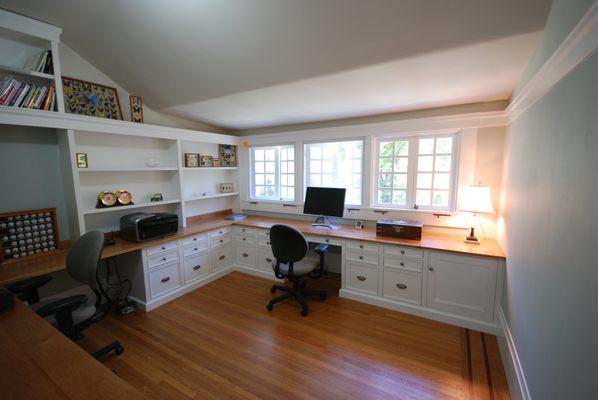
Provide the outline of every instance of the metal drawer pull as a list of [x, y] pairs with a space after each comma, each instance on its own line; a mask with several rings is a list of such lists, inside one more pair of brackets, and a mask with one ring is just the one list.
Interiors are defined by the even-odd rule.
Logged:
[[363, 260], [364, 257], [363, 256], [359, 256], [359, 259], [362, 260]]
[[219, 260], [224, 260], [225, 259], [225, 255], [221, 255], [219, 258]]
[[264, 259], [269, 263], [271, 263], [273, 260], [270, 258], [269, 258]]
[[246, 258], [248, 257], [248, 254], [247, 253], [243, 253], [242, 256]]
[[399, 284], [401, 283], [397, 284], [396, 283], [396, 287], [399, 289], [407, 289], [407, 285], [403, 284]]
[[400, 253], [404, 255], [405, 254], [405, 250], [401, 249], [403, 250], [400, 250]]
[[197, 241], [198, 239], [197, 238], [193, 238], [193, 241]]
[[247, 231], [243, 228], [240, 230], [243, 232]]
[[201, 266], [199, 265], [197, 265], [193, 267], [193, 271], [194, 269], [195, 271], [201, 268]]
[[165, 283], [169, 281], [170, 279], [170, 277], [164, 277], [166, 278], [162, 278], [161, 281], [163, 283]]
[[194, 251], [198, 251], [198, 248], [196, 247], [195, 246]]
[[242, 238], [242, 241], [246, 241], [246, 238]]
[[328, 243], [331, 241], [329, 239], [325, 239], [325, 242]]
[[362, 249], [365, 247], [363, 245], [359, 245], [359, 248]]
[[404, 266], [404, 262], [400, 262], [400, 266]]
[[161, 250], [166, 250], [166, 247], [162, 246], [161, 245]]
[[219, 242], [222, 243], [223, 243], [223, 239], [220, 239]]
[[162, 261], [166, 261], [168, 259], [164, 257], [163, 256]]
[[359, 275], [356, 277], [359, 281], [365, 281], [366, 279], [366, 277]]
[[428, 267], [429, 272], [430, 271], [434, 271], [434, 269], [431, 265], [430, 267]]

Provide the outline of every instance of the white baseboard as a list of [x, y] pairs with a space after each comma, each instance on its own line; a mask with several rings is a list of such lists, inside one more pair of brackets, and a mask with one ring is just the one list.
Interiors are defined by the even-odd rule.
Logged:
[[345, 298], [378, 306], [398, 311], [416, 315], [422, 317], [458, 326], [483, 332], [496, 335], [499, 329], [496, 323], [490, 322], [479, 321], [442, 312], [430, 309], [425, 307], [403, 303], [392, 300], [358, 292], [346, 289], [339, 289], [339, 296]]
[[502, 308], [499, 305], [498, 312], [502, 332], [498, 336], [498, 342], [502, 360], [509, 386], [510, 393], [513, 400], [531, 400], [531, 396], [527, 384], [511, 332]]
[[278, 281], [274, 275], [274, 274], [273, 270], [267, 270], [240, 265], [236, 265], [234, 270], [241, 272], [261, 277], [275, 281]]

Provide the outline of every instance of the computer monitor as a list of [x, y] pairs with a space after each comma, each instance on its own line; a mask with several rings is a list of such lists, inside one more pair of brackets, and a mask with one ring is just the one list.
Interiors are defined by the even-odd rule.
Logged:
[[326, 223], [326, 217], [342, 217], [344, 212], [344, 204], [346, 189], [342, 188], [308, 187], [306, 193], [303, 213], [317, 215], [319, 216], [316, 222], [313, 226], [331, 229], [338, 229], [338, 227]]

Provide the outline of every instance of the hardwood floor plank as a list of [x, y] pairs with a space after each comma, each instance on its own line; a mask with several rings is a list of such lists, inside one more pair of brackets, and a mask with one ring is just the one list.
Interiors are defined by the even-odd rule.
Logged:
[[485, 344], [488, 364], [491, 380], [491, 386], [494, 400], [508, 400], [510, 397], [507, 381], [496, 337], [492, 335], [484, 334], [483, 336]]

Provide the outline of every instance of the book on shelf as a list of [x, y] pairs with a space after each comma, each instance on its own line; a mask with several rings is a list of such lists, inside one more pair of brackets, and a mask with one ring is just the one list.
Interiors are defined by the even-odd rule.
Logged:
[[0, 105], [7, 106], [47, 110], [54, 110], [55, 100], [55, 88], [51, 85], [38, 85], [18, 80], [12, 76], [8, 75], [1, 80], [0, 89]]
[[53, 74], [52, 54], [51, 50], [45, 50], [38, 53], [31, 55], [23, 67], [24, 70], [37, 72], [49, 74]]

